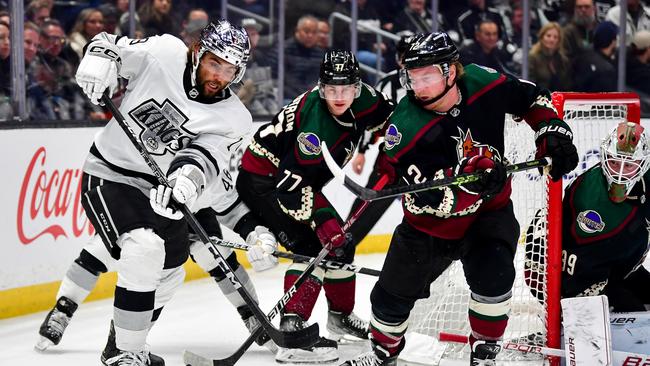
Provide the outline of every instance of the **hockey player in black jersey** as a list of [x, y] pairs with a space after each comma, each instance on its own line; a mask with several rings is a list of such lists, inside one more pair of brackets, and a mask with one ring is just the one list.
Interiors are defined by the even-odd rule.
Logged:
[[[288, 250], [302, 255], [315, 256], [322, 250], [322, 246], [329, 243], [335, 248], [331, 255], [337, 256], [339, 261], [352, 263], [355, 246], [346, 239], [341, 218], [321, 191], [323, 187], [332, 177], [323, 160], [320, 141], [326, 141], [332, 155], [341, 164], [351, 159], [362, 133], [380, 130], [393, 109], [393, 104], [373, 88], [361, 82], [358, 61], [350, 51], [328, 51], [322, 60], [318, 86], [300, 95], [282, 109], [271, 122], [259, 128], [243, 156], [237, 186], [239, 194], [252, 211], [264, 219], [266, 224]], [[366, 339], [368, 323], [358, 318], [353, 312], [355, 300], [355, 274], [347, 271], [317, 268], [288, 303], [281, 318], [281, 328], [289, 329], [303, 327], [309, 318], [322, 286], [325, 291], [329, 307], [327, 327], [332, 338], [338, 339], [347, 334]], [[337, 360], [336, 342], [322, 340], [316, 347], [307, 350], [293, 349], [281, 349], [275, 359], [280, 362], [331, 362]], [[306, 264], [294, 262], [288, 268], [284, 280], [285, 291], [305, 269]]]
[[[600, 148], [600, 163], [581, 174], [566, 188], [563, 201], [562, 272], [561, 294], [563, 298], [570, 297], [607, 295], [611, 310], [617, 312], [650, 311], [650, 274], [643, 264], [649, 248], [650, 214], [650, 172], [650, 143], [642, 125], [629, 122], [622, 122], [616, 126], [603, 141]], [[538, 248], [534, 244], [537, 238], [535, 221], [528, 229], [529, 249]], [[527, 275], [527, 282], [532, 289], [540, 285]], [[527, 255], [534, 253], [527, 249]]]
[[459, 61], [458, 50], [445, 32], [415, 35], [404, 57], [405, 69], [402, 73], [402, 81], [410, 91], [401, 101], [387, 123], [383, 150], [394, 171], [394, 179], [412, 184], [457, 174], [484, 171], [483, 178], [476, 182], [404, 195], [402, 200], [404, 219], [394, 232], [381, 274], [371, 293], [372, 314], [371, 323], [372, 350], [343, 365], [396, 365], [396, 358], [404, 346], [404, 334], [408, 325], [407, 319], [415, 301], [427, 297], [430, 284], [455, 260], [461, 260], [471, 293], [468, 316], [471, 329], [471, 365], [492, 365], [500, 348], [494, 343], [501, 338], [508, 321], [512, 285], [515, 277], [513, 262], [519, 230], [512, 208], [510, 180], [506, 174], [503, 160], [505, 115], [509, 113], [523, 118], [536, 133], [537, 155], [552, 157], [551, 178], [557, 180], [577, 166], [578, 159], [570, 128], [558, 116], [552, 105], [549, 92], [534, 85], [473, 64], [463, 67]]
[[[188, 49], [181, 40], [169, 35], [156, 36], [137, 40], [101, 33], [89, 43], [76, 74], [76, 80], [91, 101], [96, 105], [107, 88], [111, 92], [116, 88], [118, 76], [128, 79], [128, 87], [120, 108], [128, 123], [144, 144], [155, 161], [167, 174], [172, 189], [160, 186], [144, 160], [114, 119], [96, 136], [84, 166], [82, 203], [87, 216], [116, 264], [118, 278], [115, 293], [113, 320], [108, 341], [101, 358], [103, 365], [164, 365], [164, 360], [151, 355], [146, 346], [147, 335], [157, 312], [182, 282], [183, 274], [182, 264], [187, 260], [190, 249], [187, 222], [173, 218], [175, 213], [166, 206], [171, 196], [195, 210], [221, 202], [237, 203], [234, 183], [226, 167], [231, 154], [253, 126], [250, 114], [229, 88], [230, 83], [240, 80], [245, 70], [250, 47], [246, 31], [223, 20], [209, 25], [202, 31], [200, 39]], [[75, 307], [59, 298], [40, 333], [47, 338], [54, 313], [64, 326]], [[103, 263], [81, 253], [79, 266], [70, 267], [72, 271], [88, 271], [99, 268]], [[246, 221], [248, 229], [240, 231], [244, 235], [257, 230], [250, 219]], [[83, 299], [83, 286], [71, 290]], [[241, 211], [240, 219], [253, 216]], [[194, 258], [201, 264], [201, 255]]]

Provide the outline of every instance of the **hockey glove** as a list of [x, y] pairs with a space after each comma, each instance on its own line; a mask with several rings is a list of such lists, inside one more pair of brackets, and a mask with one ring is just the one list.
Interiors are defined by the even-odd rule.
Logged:
[[206, 179], [204, 173], [197, 166], [190, 164], [185, 164], [171, 173], [168, 177], [170, 185], [173, 187], [173, 197], [178, 202], [187, 205], [190, 209], [204, 188], [206, 183]]
[[272, 254], [277, 248], [278, 243], [274, 235], [265, 226], [256, 226], [254, 230], [247, 235], [246, 242], [249, 246], [249, 248], [246, 254], [248, 260], [256, 272], [264, 271], [275, 267], [278, 263], [278, 258], [272, 255]]
[[324, 247], [330, 243], [332, 251], [329, 253], [334, 256], [337, 256], [343, 252], [342, 250], [336, 250], [343, 246], [346, 242], [346, 236], [339, 222], [336, 218], [330, 218], [325, 221], [316, 227], [315, 230], [317, 236], [319, 240]]
[[150, 191], [150, 204], [154, 212], [159, 215], [173, 220], [180, 220], [183, 216], [182, 212], [169, 207], [169, 204], [172, 192], [172, 188], [160, 184], [157, 188], [152, 188]]
[[536, 132], [535, 141], [537, 148], [536, 157], [537, 159], [548, 156], [552, 158], [552, 164], [549, 173], [553, 181], [558, 181], [563, 175], [572, 171], [577, 165], [579, 160], [576, 147], [572, 142], [573, 135], [569, 126], [563, 121], [559, 119], [553, 119], [548, 122], [544, 122], [540, 123], [540, 129]]
[[77, 83], [92, 103], [98, 105], [104, 92], [108, 89], [110, 97], [118, 87], [118, 73], [121, 66], [121, 59], [118, 47], [108, 39], [104, 33], [100, 33], [88, 44], [85, 54], [80, 63], [75, 76]]
[[473, 182], [463, 184], [459, 187], [468, 193], [484, 197], [488, 197], [500, 193], [505, 185], [507, 180], [507, 175], [505, 167], [501, 162], [498, 162], [485, 156], [480, 155], [462, 159], [459, 163], [456, 170], [456, 174], [461, 174], [482, 173], [479, 179]]

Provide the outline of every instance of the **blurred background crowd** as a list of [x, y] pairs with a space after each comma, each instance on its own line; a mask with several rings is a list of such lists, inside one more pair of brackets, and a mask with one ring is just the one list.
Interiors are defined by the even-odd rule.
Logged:
[[[42, 122], [66, 120], [82, 121], [107, 119], [111, 115], [87, 101], [74, 81], [74, 75], [85, 44], [101, 31], [138, 38], [166, 33], [173, 34], [189, 44], [210, 20], [224, 18], [245, 28], [250, 36], [252, 53], [244, 79], [234, 88], [254, 116], [273, 116], [286, 101], [315, 86], [320, 62], [325, 50], [332, 48], [355, 49], [362, 66], [364, 81], [374, 85], [397, 67], [396, 46], [401, 38], [434, 29], [447, 31], [461, 49], [461, 62], [478, 64], [533, 81], [553, 91], [601, 92], [623, 90], [638, 92], [645, 101], [650, 94], [650, 9], [644, 0], [625, 0], [622, 10], [618, 0], [358, 0], [221, 0], [130, 0], [105, 0], [73, 1], [45, 0], [0, 0], [0, 120], [29, 120]], [[22, 34], [17, 34], [13, 16], [22, 13]], [[24, 60], [24, 75], [17, 59], [13, 61], [17, 49]], [[17, 111], [17, 98], [24, 98], [22, 111]], [[625, 25], [621, 25], [621, 11], [627, 12]], [[523, 25], [527, 6], [529, 28]], [[16, 12], [15, 7], [23, 5], [22, 11]]]

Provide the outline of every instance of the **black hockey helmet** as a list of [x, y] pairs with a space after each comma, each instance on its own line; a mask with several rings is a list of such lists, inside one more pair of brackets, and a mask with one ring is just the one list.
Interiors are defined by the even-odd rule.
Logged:
[[349, 51], [339, 50], [333, 50], [326, 52], [320, 66], [319, 84], [338, 85], [346, 85], [357, 84], [361, 81], [359, 62], [353, 53]]
[[410, 31], [406, 30], [398, 33], [397, 35], [401, 37], [396, 44], [396, 58], [398, 62], [402, 62], [403, 57], [409, 46], [412, 39], [413, 39], [414, 33]]
[[446, 77], [447, 76], [449, 65], [459, 59], [459, 53], [457, 48], [447, 33], [443, 32], [433, 32], [435, 33], [419, 34], [414, 35], [409, 43], [409, 47], [404, 54], [403, 62], [406, 69], [412, 69], [432, 65], [441, 65]]

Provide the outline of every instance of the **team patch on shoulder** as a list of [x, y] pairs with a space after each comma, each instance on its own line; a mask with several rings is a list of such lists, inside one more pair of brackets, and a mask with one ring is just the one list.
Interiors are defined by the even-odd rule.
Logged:
[[586, 210], [578, 214], [576, 221], [581, 230], [585, 232], [590, 234], [603, 231], [605, 224], [600, 214], [593, 210]]
[[385, 150], [389, 150], [400, 143], [402, 138], [402, 133], [398, 131], [397, 127], [394, 124], [390, 124], [387, 129], [386, 132], [384, 139]]
[[321, 152], [320, 139], [316, 134], [309, 132], [307, 133], [303, 132], [299, 134], [297, 139], [301, 152], [307, 155], [319, 155]]

